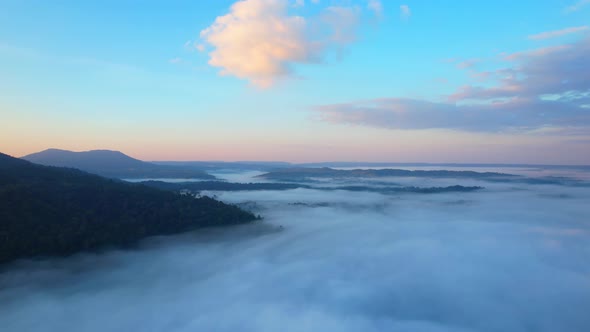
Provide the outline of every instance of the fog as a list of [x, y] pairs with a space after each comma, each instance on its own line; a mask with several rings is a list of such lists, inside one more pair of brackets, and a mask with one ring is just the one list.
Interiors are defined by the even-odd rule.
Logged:
[[486, 190], [471, 193], [385, 195], [373, 193], [305, 189], [249, 192], [211, 192], [223, 201], [239, 204], [246, 202], [266, 219], [261, 222], [237, 227], [203, 230], [178, 236], [154, 238], [145, 241], [135, 250], [110, 251], [100, 254], [83, 254], [65, 259], [22, 261], [7, 267], [0, 274], [0, 326], [3, 331], [232, 331], [499, 331], [539, 331], [582, 332], [590, 330], [590, 187], [496, 183], [451, 179], [403, 179], [403, 185], [484, 185]]

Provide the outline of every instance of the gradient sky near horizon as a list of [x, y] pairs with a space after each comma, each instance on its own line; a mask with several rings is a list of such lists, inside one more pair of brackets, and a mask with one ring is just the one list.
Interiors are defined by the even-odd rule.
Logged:
[[418, 0], [280, 0], [156, 1], [122, 0], [82, 1], [0, 0], [0, 152], [20, 156], [50, 148], [74, 150], [113, 149], [144, 160], [209, 160], [443, 162], [590, 164], [590, 0], [481, 0], [430, 1]]

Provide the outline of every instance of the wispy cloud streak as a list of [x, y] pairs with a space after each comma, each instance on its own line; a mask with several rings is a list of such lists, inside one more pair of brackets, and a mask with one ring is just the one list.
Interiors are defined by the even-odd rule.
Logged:
[[527, 38], [534, 40], [541, 40], [559, 37], [570, 34], [577, 33], [590, 30], [590, 26], [581, 26], [577, 27], [571, 27], [559, 30], [553, 31], [549, 31], [531, 35]]

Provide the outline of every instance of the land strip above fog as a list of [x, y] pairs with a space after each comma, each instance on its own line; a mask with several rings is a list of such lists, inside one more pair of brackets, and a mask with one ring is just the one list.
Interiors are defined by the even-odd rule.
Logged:
[[[359, 192], [374, 192], [384, 194], [417, 193], [426, 194], [457, 192], [470, 192], [484, 189], [484, 187], [477, 185], [468, 186], [452, 184], [441, 186], [428, 185], [424, 186], [404, 185], [389, 181], [393, 178], [445, 179], [478, 180], [494, 183], [512, 183], [546, 185], [588, 186], [587, 182], [569, 178], [559, 177], [541, 177], [535, 178], [505, 173], [489, 172], [459, 171], [438, 170], [428, 171], [420, 170], [416, 171], [393, 169], [383, 169], [377, 170], [369, 169], [340, 170], [328, 168], [291, 168], [272, 171], [255, 177], [267, 181], [281, 181], [276, 182], [239, 183], [218, 181], [175, 182], [175, 183], [160, 181], [145, 181], [141, 183], [147, 186], [173, 191], [186, 191], [192, 193], [197, 193], [203, 191], [264, 191], [302, 189], [331, 190], [339, 190]], [[364, 183], [359, 183], [358, 179], [366, 179]], [[346, 180], [355, 180], [354, 184]], [[383, 179], [384, 181], [374, 180]]]
[[388, 178], [409, 178], [442, 179], [471, 179], [492, 182], [518, 183], [535, 184], [548, 184], [578, 186], [588, 186], [588, 183], [580, 180], [564, 177], [556, 177], [552, 176], [544, 177], [527, 177], [508, 173], [490, 172], [463, 171], [441, 170], [415, 170], [393, 169], [359, 169], [345, 170], [324, 167], [320, 168], [299, 168], [277, 169], [256, 177], [268, 180], [290, 182], [314, 182], [314, 179], [329, 179]]
[[189, 192], [212, 191], [257, 191], [280, 190], [303, 189], [330, 190], [360, 191], [369, 192], [376, 192], [385, 194], [392, 193], [424, 193], [469, 192], [484, 189], [483, 187], [475, 186], [465, 186], [457, 185], [441, 187], [431, 187], [397, 186], [391, 183], [386, 186], [374, 187], [376, 186], [352, 185], [334, 186], [330, 187], [322, 186], [314, 186], [305, 184], [285, 183], [234, 183], [214, 181], [188, 182], [173, 183], [161, 181], [145, 181], [140, 184], [160, 189], [175, 191], [181, 191], [185, 190]]

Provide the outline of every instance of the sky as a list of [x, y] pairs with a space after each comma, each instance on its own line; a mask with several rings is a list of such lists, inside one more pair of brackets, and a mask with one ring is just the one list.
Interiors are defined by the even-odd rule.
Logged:
[[142, 1], [136, 0], [72, 1], [0, 0], [0, 151], [19, 157], [51, 147], [79, 151], [98, 149], [118, 150], [144, 160], [182, 160], [339, 161], [590, 164], [590, 0], [507, 1], [341, 0]]

